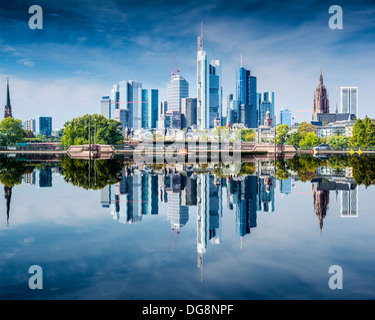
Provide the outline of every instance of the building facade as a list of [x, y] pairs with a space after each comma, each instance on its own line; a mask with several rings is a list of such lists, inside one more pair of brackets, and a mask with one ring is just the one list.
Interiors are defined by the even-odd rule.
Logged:
[[195, 98], [185, 98], [181, 99], [181, 106], [182, 128], [186, 128], [197, 124], [197, 99]]
[[347, 113], [354, 114], [358, 119], [358, 87], [341, 87], [340, 90], [340, 113]]
[[286, 109], [282, 109], [280, 112], [280, 123], [281, 125], [285, 124], [289, 126], [290, 128], [292, 125], [292, 114], [290, 110]]
[[186, 98], [189, 96], [189, 85], [187, 81], [182, 77], [179, 75], [173, 75], [170, 82], [168, 83], [167, 92], [168, 110], [173, 111], [177, 111], [181, 112], [181, 99]]
[[38, 135], [51, 136], [52, 134], [52, 117], [40, 116], [39, 115], [36, 119], [36, 134]]

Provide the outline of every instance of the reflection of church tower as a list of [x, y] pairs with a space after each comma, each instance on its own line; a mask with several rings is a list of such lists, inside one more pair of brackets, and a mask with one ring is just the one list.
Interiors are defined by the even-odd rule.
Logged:
[[10, 187], [4, 186], [4, 198], [6, 199], [7, 213], [7, 223], [9, 226], [9, 221], [10, 207], [12, 192], [12, 187]]
[[315, 212], [319, 219], [320, 229], [322, 234], [323, 222], [323, 221], [326, 216], [329, 205], [329, 191], [325, 190], [318, 190], [314, 184], [312, 186], [313, 191], [313, 195], [314, 205]]
[[5, 109], [4, 116], [4, 118], [7, 118], [12, 117], [12, 110], [10, 101], [9, 84], [9, 80], [7, 80], [7, 97]]
[[323, 80], [322, 71], [321, 71], [319, 83], [314, 96], [314, 100], [313, 111], [312, 120], [316, 119], [318, 113], [329, 113], [329, 103], [328, 94], [326, 89], [323, 83]]

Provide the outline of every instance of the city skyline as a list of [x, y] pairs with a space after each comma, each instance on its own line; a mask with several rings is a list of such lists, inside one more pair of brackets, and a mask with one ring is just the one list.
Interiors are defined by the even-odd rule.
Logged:
[[[106, 2], [106, 6], [85, 2], [75, 5], [68, 3], [62, 8], [52, 2], [41, 4], [44, 10], [44, 30], [29, 30], [27, 24], [27, 4], [23, 11], [18, 4], [4, 4], [0, 14], [5, 26], [0, 32], [1, 53], [0, 76], [5, 80], [9, 75], [12, 86], [12, 104], [14, 116], [21, 119], [35, 118], [35, 114], [48, 114], [53, 116], [55, 127], [59, 127], [74, 117], [89, 113], [97, 113], [100, 108], [100, 100], [109, 86], [123, 79], [135, 79], [143, 83], [144, 87], [159, 89], [160, 101], [166, 100], [166, 86], [170, 78], [168, 51], [174, 51], [178, 61], [178, 67], [191, 86], [190, 92], [196, 92], [196, 36], [200, 31], [200, 22], [204, 21], [205, 51], [222, 62], [223, 97], [235, 92], [235, 74], [240, 64], [240, 55], [243, 51], [243, 65], [258, 77], [258, 92], [273, 91], [277, 97], [276, 114], [283, 108], [287, 108], [293, 112], [298, 109], [312, 109], [312, 93], [321, 67], [324, 71], [325, 83], [333, 106], [340, 101], [340, 86], [355, 86], [361, 89], [359, 116], [371, 115], [371, 89], [375, 81], [372, 76], [375, 24], [372, 18], [374, 11], [366, 0], [356, 4], [342, 3], [344, 14], [344, 29], [332, 31], [328, 26], [329, 6], [310, 2], [302, 5], [291, 2], [284, 6], [270, 3], [262, 5], [256, 1], [249, 3], [233, 2], [229, 7], [223, 3], [211, 1], [203, 5], [193, 2], [183, 5], [161, 3], [158, 9], [148, 2], [143, 6]], [[5, 85], [0, 91], [0, 99], [5, 100]], [[147, 10], [154, 13], [151, 18], [144, 15]], [[302, 120], [309, 120], [310, 115], [303, 114]], [[62, 28], [65, 30], [56, 37], [56, 32]], [[69, 24], [65, 20], [69, 15]]]

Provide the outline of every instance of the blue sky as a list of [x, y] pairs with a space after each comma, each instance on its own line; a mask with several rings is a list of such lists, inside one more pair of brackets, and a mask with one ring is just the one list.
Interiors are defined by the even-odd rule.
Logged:
[[[276, 111], [287, 107], [301, 120], [310, 120], [312, 114], [296, 110], [312, 109], [314, 91], [318, 83], [320, 68], [323, 69], [324, 81], [330, 97], [331, 111], [339, 101], [339, 86], [359, 86], [359, 112], [361, 117], [368, 115], [374, 117], [372, 93], [375, 86], [374, 72], [375, 68], [375, 1], [341, 1], [333, 3], [309, 0], [302, 3], [295, 1], [274, 2], [268, 1], [113, 1], [41, 1], [0, 1], [0, 100], [5, 106], [6, 76], [10, 76], [13, 114], [22, 120], [40, 115], [52, 115], [54, 128], [60, 127], [67, 120], [88, 113], [100, 113], [100, 96], [109, 95], [112, 85], [122, 80], [137, 80], [143, 83], [144, 88], [160, 89], [160, 99], [166, 99], [166, 88], [170, 77], [169, 52], [176, 58], [180, 73], [190, 83], [190, 96], [196, 97], [196, 38], [200, 33], [200, 22], [204, 21], [204, 47], [210, 59], [222, 60], [224, 102], [228, 93], [234, 93], [236, 68], [240, 66], [240, 56], [243, 52], [243, 63], [258, 79], [258, 92], [274, 91], [276, 96]], [[28, 12], [30, 6], [35, 4], [43, 7], [43, 30], [31, 30], [27, 24], [31, 16]], [[328, 25], [330, 6], [335, 4], [343, 7], [343, 30], [331, 30]]]

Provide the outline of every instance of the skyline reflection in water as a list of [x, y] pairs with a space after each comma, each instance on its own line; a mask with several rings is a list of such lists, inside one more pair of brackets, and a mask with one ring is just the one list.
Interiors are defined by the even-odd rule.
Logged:
[[[337, 158], [322, 162], [312, 157], [288, 160], [272, 161], [243, 162], [239, 175], [223, 175], [219, 165], [126, 165], [121, 161], [101, 162], [73, 160], [36, 164], [8, 159], [1, 163], [0, 180], [4, 187], [4, 207], [7, 221], [0, 219], [0, 239], [18, 243], [6, 247], [13, 253], [3, 251], [3, 274], [7, 275], [0, 285], [10, 290], [1, 291], [1, 298], [20, 296], [35, 298], [35, 294], [19, 287], [20, 264], [42, 264], [39, 259], [55, 270], [67, 252], [60, 251], [55, 260], [49, 255], [62, 245], [66, 251], [86, 253], [65, 259], [74, 280], [66, 282], [70, 290], [50, 287], [37, 295], [46, 299], [75, 295], [81, 297], [163, 299], [178, 298], [221, 298], [228, 299], [316, 297], [318, 293], [331, 298], [347, 297], [348, 291], [334, 295], [327, 285], [329, 265], [320, 264], [321, 259], [327, 262], [337, 254], [348, 265], [360, 262], [346, 257], [353, 249], [353, 239], [343, 237], [347, 230], [361, 236], [360, 244], [365, 240], [371, 243], [374, 233], [367, 233], [366, 229], [373, 231], [370, 200], [373, 190], [370, 183], [373, 176], [369, 169], [365, 177], [357, 159]], [[356, 297], [373, 298], [372, 293], [358, 287], [373, 273], [367, 270], [357, 282]], [[176, 284], [170, 284], [178, 273], [186, 278], [180, 284], [188, 287], [184, 292], [174, 292]], [[41, 199], [45, 202], [50, 211], [50, 219], [34, 211]], [[373, 248], [364, 244], [356, 253], [365, 252], [361, 259], [372, 261]], [[254, 274], [249, 277], [248, 273], [254, 272], [263, 281], [248, 287], [238, 279], [240, 275], [254, 283]], [[54, 272], [52, 283], [56, 284], [69, 275], [69, 271]], [[108, 279], [97, 282], [90, 278], [94, 273], [100, 279], [103, 274], [99, 265], [108, 270]], [[40, 257], [35, 260], [18, 247], [21, 242]], [[96, 263], [92, 264], [86, 254], [97, 248], [103, 248], [95, 257]], [[315, 279], [309, 270], [312, 266], [322, 269]], [[362, 162], [367, 169], [372, 166], [372, 157]], [[12, 274], [17, 269], [17, 283], [12, 287]], [[118, 287], [120, 282], [131, 286], [134, 291]], [[225, 276], [224, 265], [231, 270], [230, 280]], [[144, 291], [135, 288], [136, 283], [150, 290]], [[188, 288], [197, 280], [202, 287]], [[283, 244], [282, 251], [285, 255], [272, 247]], [[112, 288], [103, 288], [105, 282], [112, 282]], [[117, 251], [122, 247], [127, 253], [126, 257]], [[140, 274], [130, 267], [134, 264], [140, 269]], [[42, 244], [35, 240], [41, 237], [47, 239]], [[121, 245], [116, 248], [110, 246], [120, 240]], [[20, 277], [27, 283], [27, 272]], [[309, 240], [318, 241], [312, 248]], [[81, 282], [79, 291], [73, 285]], [[322, 288], [314, 288], [320, 280]], [[39, 231], [35, 235], [29, 234], [35, 229]], [[366, 281], [371, 290], [373, 282]], [[83, 264], [86, 272], [79, 271]], [[16, 238], [21, 235], [26, 236], [21, 240]], [[47, 247], [44, 254], [40, 247]], [[293, 294], [286, 288], [294, 288]], [[321, 248], [323, 241], [328, 247]], [[311, 291], [303, 289], [302, 283]], [[86, 210], [81, 216], [76, 213]], [[88, 289], [82, 291], [81, 284]], [[53, 237], [54, 229], [59, 229]]]

